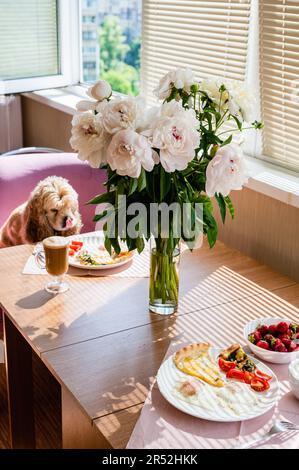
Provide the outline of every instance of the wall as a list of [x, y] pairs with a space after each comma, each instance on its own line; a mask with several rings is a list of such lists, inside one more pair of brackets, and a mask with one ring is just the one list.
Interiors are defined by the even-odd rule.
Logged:
[[71, 122], [72, 116], [38, 102], [26, 97], [22, 96], [23, 135], [24, 147], [39, 146], [59, 149], [65, 151], [72, 151], [69, 142], [71, 134]]
[[299, 281], [299, 209], [274, 199], [252, 190], [246, 188], [241, 191], [235, 191], [230, 195], [233, 201], [235, 208], [235, 219], [231, 221], [229, 216], [228, 216], [224, 227], [217, 217], [220, 226], [219, 238], [228, 245], [238, 249], [266, 264], [270, 265], [276, 270], [284, 273]]
[[[247, 188], [242, 191], [233, 191], [232, 198], [235, 206], [236, 216], [232, 222], [228, 216], [225, 226], [219, 221], [220, 232], [218, 237], [230, 246], [234, 247], [271, 266], [275, 269], [292, 277], [299, 281], [299, 209], [276, 200]], [[68, 143], [71, 133], [71, 116], [25, 97], [22, 98], [24, 137], [24, 146], [42, 146], [58, 148], [67, 151], [72, 151]]]

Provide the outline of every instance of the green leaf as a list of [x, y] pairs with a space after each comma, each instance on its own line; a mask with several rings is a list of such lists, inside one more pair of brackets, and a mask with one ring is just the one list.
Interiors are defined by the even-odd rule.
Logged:
[[114, 200], [115, 194], [115, 192], [113, 191], [111, 192], [104, 193], [95, 197], [86, 203], [87, 204], [95, 204], [95, 205], [107, 202], [111, 202], [110, 203]]
[[240, 132], [241, 130], [242, 132], [242, 123], [236, 116], [232, 115], [232, 117], [235, 121]]
[[138, 179], [138, 181], [137, 188], [139, 192], [146, 188], [146, 173], [144, 169], [142, 167], [140, 175]]
[[119, 244], [118, 238], [110, 238], [110, 242], [112, 246], [113, 247], [116, 254], [119, 254], [121, 252], [121, 248]]
[[220, 193], [219, 195], [215, 194], [215, 197], [217, 201], [219, 208], [221, 216], [221, 217], [223, 224], [225, 223], [226, 213], [226, 204], [224, 199], [222, 195]]
[[136, 178], [130, 178], [129, 191], [128, 196], [129, 196], [135, 192], [138, 186], [138, 179]]
[[206, 204], [204, 204], [203, 209], [203, 214], [205, 227], [205, 230], [210, 247], [211, 249], [215, 244], [217, 239], [218, 233], [218, 228], [217, 223], [211, 212]]
[[111, 255], [112, 251], [112, 247], [111, 243], [110, 238], [106, 237], [105, 236], [104, 245], [109, 254]]
[[142, 237], [137, 237], [136, 241], [136, 245], [139, 255], [143, 250], [145, 245], [144, 241]]
[[221, 145], [221, 147], [222, 147], [231, 143], [233, 136], [234, 135], [230, 135]]
[[170, 189], [171, 185], [171, 177], [170, 173], [167, 173], [161, 165], [160, 172], [160, 202], [163, 202]]
[[207, 236], [210, 248], [212, 248], [215, 244], [217, 240], [218, 234], [218, 229], [216, 221], [215, 220], [215, 225], [211, 226], [210, 225], [207, 229]]
[[234, 219], [235, 212], [234, 207], [231, 200], [229, 196], [227, 196], [223, 198], [230, 213], [232, 219]]

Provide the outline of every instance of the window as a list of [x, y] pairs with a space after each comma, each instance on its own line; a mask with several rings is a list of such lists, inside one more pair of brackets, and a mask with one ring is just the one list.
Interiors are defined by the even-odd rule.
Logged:
[[21, 0], [0, 0], [0, 94], [31, 90], [64, 85], [75, 83], [79, 78], [78, 56], [79, 52], [76, 42], [78, 31], [74, 31], [70, 22], [70, 10], [72, 6], [72, 22], [75, 16], [76, 10], [72, 1], [68, 0]]
[[142, 54], [142, 87], [145, 94], [150, 97], [160, 77], [170, 69], [176, 67], [190, 66], [199, 78], [209, 75], [223, 76], [244, 81], [246, 73], [247, 48], [250, 13], [250, 0], [239, 1], [215, 0], [206, 1], [188, 0], [178, 0], [174, 3], [170, 0], [143, 0], [143, 31]]
[[260, 72], [262, 117], [265, 124], [262, 142], [263, 154], [271, 161], [292, 169], [299, 169], [299, 73], [299, 1], [287, 0], [260, 0]]
[[[141, 18], [142, 14], [142, 0], [96, 0], [94, 1], [82, 0], [82, 78], [84, 82], [95, 81], [94, 77], [108, 80], [111, 84], [113, 89], [122, 93], [135, 95], [139, 93], [140, 69]], [[95, 64], [95, 68], [91, 69], [89, 65], [92, 57]]]
[[254, 90], [257, 98], [257, 117], [264, 121], [265, 127], [262, 133], [249, 132], [246, 150], [252, 155], [294, 170], [299, 170], [299, 38], [299, 0], [212, 0], [208, 1], [194, 0], [143, 0], [143, 23], [141, 67], [141, 87], [144, 94], [153, 101], [152, 91], [157, 84], [160, 77], [170, 69], [179, 66], [190, 66], [199, 78], [209, 75], [221, 76], [248, 81]]

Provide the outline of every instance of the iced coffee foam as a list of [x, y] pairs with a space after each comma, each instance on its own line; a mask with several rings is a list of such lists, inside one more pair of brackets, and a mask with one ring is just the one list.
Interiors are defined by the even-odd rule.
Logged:
[[45, 246], [52, 249], [58, 248], [57, 249], [67, 246], [69, 243], [68, 239], [64, 237], [56, 236], [46, 238], [43, 242], [44, 246]]

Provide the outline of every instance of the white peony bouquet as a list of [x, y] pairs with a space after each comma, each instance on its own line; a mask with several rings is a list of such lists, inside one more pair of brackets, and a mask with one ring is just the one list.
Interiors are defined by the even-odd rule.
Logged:
[[[143, 97], [119, 96], [113, 97], [111, 86], [106, 81], [99, 81], [87, 90], [87, 95], [92, 99], [79, 102], [77, 106], [78, 111], [73, 118], [71, 144], [81, 160], [87, 160], [93, 168], [106, 168], [108, 173], [107, 189], [109, 194], [97, 196], [91, 203], [97, 204], [104, 201], [117, 206], [116, 196], [122, 193], [127, 195], [127, 204], [136, 201], [147, 203], [201, 202], [204, 208], [203, 221], [203, 229], [212, 247], [217, 237], [217, 225], [212, 212], [211, 197], [216, 196], [224, 222], [227, 207], [233, 217], [233, 208], [229, 195], [230, 191], [240, 189], [247, 180], [245, 162], [240, 145], [232, 142], [234, 133], [250, 128], [260, 129], [262, 124], [254, 120], [255, 101], [254, 96], [243, 83], [227, 79], [215, 78], [196, 80], [192, 69], [180, 69], [172, 70], [163, 77], [154, 92], [162, 104], [148, 108]], [[141, 233], [139, 239], [126, 239], [130, 249], [143, 247], [142, 238], [148, 238], [149, 233]], [[119, 250], [118, 237], [111, 242], [114, 249]], [[224, 127], [228, 121], [234, 122], [235, 129]], [[97, 215], [96, 220], [102, 217]]]
[[[191, 69], [180, 68], [167, 73], [154, 91], [160, 103], [153, 107], [147, 107], [143, 97], [117, 96], [113, 97], [110, 85], [104, 81], [96, 82], [87, 92], [90, 99], [78, 103], [78, 111], [73, 118], [71, 144], [81, 160], [87, 160], [92, 167], [107, 169], [107, 192], [96, 197], [89, 203], [94, 204], [107, 203], [111, 208], [95, 216], [95, 221], [106, 218], [105, 231], [105, 245], [108, 251], [120, 252], [120, 241], [126, 241], [129, 250], [143, 251], [145, 239], [155, 238], [155, 254], [152, 258], [150, 291], [151, 305], [158, 299], [161, 305], [177, 301], [178, 278], [173, 264], [173, 253], [180, 239], [190, 242], [190, 233], [175, 234], [173, 217], [170, 223], [170, 228], [166, 235], [161, 220], [157, 219], [155, 226], [145, 223], [149, 217], [150, 207], [154, 204], [165, 204], [169, 207], [176, 203], [180, 208], [189, 203], [191, 210], [190, 220], [193, 227], [199, 217], [202, 227], [201, 231], [205, 234], [211, 247], [215, 244], [218, 231], [211, 198], [215, 196], [224, 223], [227, 211], [234, 217], [234, 209], [229, 195], [231, 190], [239, 190], [247, 180], [245, 163], [241, 147], [232, 139], [235, 134], [249, 128], [261, 129], [263, 124], [254, 119], [255, 101], [254, 96], [243, 83], [221, 78], [196, 79]], [[123, 231], [115, 220], [115, 214], [125, 214], [125, 226], [131, 225], [134, 211], [130, 210], [136, 203], [142, 203], [145, 210], [143, 217], [136, 222], [137, 232]], [[114, 218], [114, 232], [113, 236], [106, 230], [110, 218]], [[199, 203], [203, 209], [200, 216], [194, 208]], [[125, 207], [120, 196], [126, 196]]]

